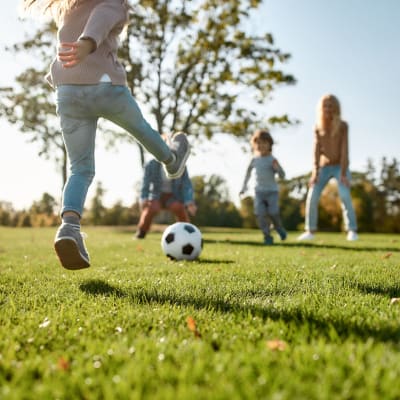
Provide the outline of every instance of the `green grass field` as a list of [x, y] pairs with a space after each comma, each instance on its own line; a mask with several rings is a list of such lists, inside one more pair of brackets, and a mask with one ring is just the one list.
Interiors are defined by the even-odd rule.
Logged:
[[259, 230], [203, 229], [204, 249], [199, 260], [194, 262], [171, 262], [160, 251], [161, 232], [152, 233], [144, 241], [132, 241], [133, 230], [89, 227], [87, 243], [92, 262], [90, 269], [75, 272], [62, 269], [51, 247], [55, 229], [0, 228], [0, 399], [8, 399], [285, 399], [400, 399], [400, 300], [400, 237], [393, 235], [361, 235], [359, 242], [346, 242], [344, 234], [320, 234], [314, 243], [298, 243], [295, 239], [298, 233], [290, 233], [287, 241], [270, 247], [263, 247]]

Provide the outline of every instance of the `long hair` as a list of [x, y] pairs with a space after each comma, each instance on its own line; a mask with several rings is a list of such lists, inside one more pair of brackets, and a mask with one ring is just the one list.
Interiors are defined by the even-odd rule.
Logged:
[[[341, 123], [341, 110], [340, 103], [337, 97], [331, 94], [327, 94], [322, 96], [319, 101], [317, 105], [317, 113], [316, 128], [323, 133], [329, 131], [333, 136], [339, 131]], [[332, 108], [333, 114], [332, 120], [329, 126], [327, 126], [326, 120], [324, 117], [324, 113], [323, 106], [325, 102], [330, 102]]]
[[[65, 15], [71, 10], [76, 7], [80, 4], [86, 0], [24, 0], [24, 10], [35, 9], [40, 12], [51, 16], [57, 22], [61, 21]], [[130, 8], [128, 0], [121, 0], [121, 3], [126, 7], [127, 13]]]
[[66, 14], [84, 0], [24, 0], [24, 6], [25, 10], [32, 9], [49, 15], [55, 19], [56, 21], [60, 21]]

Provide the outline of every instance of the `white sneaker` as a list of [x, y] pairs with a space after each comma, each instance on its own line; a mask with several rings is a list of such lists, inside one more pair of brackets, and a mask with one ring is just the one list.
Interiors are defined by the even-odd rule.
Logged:
[[312, 240], [316, 237], [315, 236], [312, 232], [308, 231], [305, 231], [304, 233], [300, 235], [297, 239], [299, 241]]
[[359, 237], [358, 236], [357, 232], [353, 231], [349, 230], [351, 231], [348, 231], [347, 236], [347, 240], [350, 241], [354, 241], [358, 240]]

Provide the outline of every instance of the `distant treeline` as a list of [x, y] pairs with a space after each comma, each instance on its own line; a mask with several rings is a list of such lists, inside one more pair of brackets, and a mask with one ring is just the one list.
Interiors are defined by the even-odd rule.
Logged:
[[[369, 159], [365, 172], [352, 172], [352, 197], [360, 232], [400, 233], [400, 180], [398, 160], [394, 159], [389, 163], [384, 157], [378, 170]], [[239, 227], [252, 228], [257, 227], [253, 211], [253, 198], [249, 196], [242, 199], [239, 208], [231, 201], [225, 179], [217, 175], [208, 176], [194, 176], [192, 179], [198, 211], [192, 222], [199, 226]], [[0, 201], [0, 225], [15, 227], [57, 226], [61, 222], [58, 214], [59, 204], [51, 195], [45, 192], [40, 200], [34, 202], [28, 210], [15, 210], [9, 202]], [[87, 210], [85, 211], [83, 224], [88, 225], [137, 225], [140, 214], [139, 198], [135, 199], [130, 207], [123, 206], [120, 201], [108, 208], [103, 205], [104, 188], [99, 184]], [[283, 223], [287, 230], [303, 230], [305, 198], [307, 193], [307, 186], [310, 175], [308, 174], [280, 182], [280, 204]], [[319, 230], [324, 231], [339, 231], [343, 229], [342, 213], [336, 184], [333, 180], [324, 190], [319, 207]], [[173, 222], [172, 216], [167, 212], [162, 212], [154, 222], [168, 224]]]

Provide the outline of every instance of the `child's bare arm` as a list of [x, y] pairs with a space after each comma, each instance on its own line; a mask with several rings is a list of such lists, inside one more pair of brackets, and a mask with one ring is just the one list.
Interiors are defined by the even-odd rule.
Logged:
[[272, 166], [274, 170], [279, 176], [282, 179], [286, 178], [285, 177], [285, 173], [282, 167], [278, 161], [277, 159], [274, 159], [272, 163]]

